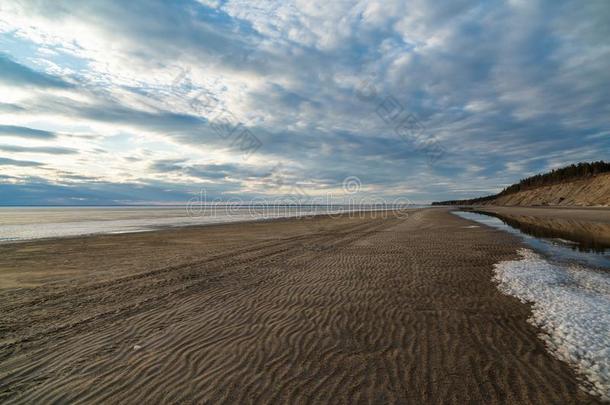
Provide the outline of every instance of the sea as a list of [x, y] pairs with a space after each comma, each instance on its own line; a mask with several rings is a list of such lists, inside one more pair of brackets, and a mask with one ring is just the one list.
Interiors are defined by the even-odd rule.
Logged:
[[0, 207], [0, 243], [7, 243], [48, 238], [68, 237], [99, 234], [111, 234], [153, 231], [164, 228], [266, 220], [279, 218], [304, 217], [315, 215], [353, 213], [374, 210], [384, 211], [389, 215], [398, 209], [426, 207], [423, 205], [396, 206], [354, 205], [235, 205], [218, 205], [137, 206], [118, 206]]

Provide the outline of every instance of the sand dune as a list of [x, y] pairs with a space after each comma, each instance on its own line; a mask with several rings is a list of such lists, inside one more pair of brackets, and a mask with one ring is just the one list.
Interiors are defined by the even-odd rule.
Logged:
[[0, 334], [0, 400], [4, 403], [103, 403], [323, 403], [594, 403], [598, 400], [582, 392], [570, 367], [548, 355], [535, 327], [528, 324], [529, 307], [499, 292], [492, 280], [493, 263], [515, 258], [519, 243], [507, 234], [484, 227], [466, 229], [469, 222], [449, 214], [445, 209], [415, 211], [407, 218], [315, 218], [161, 231], [145, 234], [102, 236], [0, 246]]
[[519, 206], [532, 206], [537, 205], [560, 206], [602, 206], [606, 207], [610, 206], [610, 174], [606, 173], [592, 177], [563, 183], [536, 188], [531, 190], [527, 190], [499, 197], [494, 200], [482, 205]]

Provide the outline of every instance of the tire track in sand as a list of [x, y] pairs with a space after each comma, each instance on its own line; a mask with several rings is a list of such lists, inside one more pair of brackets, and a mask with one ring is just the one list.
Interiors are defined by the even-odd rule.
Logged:
[[[153, 275], [89, 290], [96, 298], [86, 301], [81, 310], [91, 313], [109, 308], [95, 303], [113, 292], [125, 295], [125, 307], [115, 298], [116, 314], [95, 318], [75, 327], [58, 330], [11, 348], [0, 364], [0, 398], [7, 403], [46, 402], [97, 403], [107, 401], [126, 403], [156, 402], [179, 403], [527, 403], [593, 403], [597, 401], [578, 389], [575, 377], [566, 365], [549, 356], [528, 322], [529, 307], [499, 293], [491, 281], [492, 263], [513, 256], [517, 243], [511, 236], [482, 227], [464, 230], [465, 221], [440, 210], [424, 210], [403, 219], [364, 219], [350, 222], [330, 221], [326, 230], [266, 244], [256, 251], [234, 251], [221, 259], [182, 265]], [[136, 298], [143, 291], [148, 300], [141, 304]]]

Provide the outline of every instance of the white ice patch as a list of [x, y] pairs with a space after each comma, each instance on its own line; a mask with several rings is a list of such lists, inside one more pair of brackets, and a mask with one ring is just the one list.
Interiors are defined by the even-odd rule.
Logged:
[[599, 272], [577, 265], [563, 265], [551, 263], [529, 249], [520, 249], [521, 260], [499, 262], [495, 267], [495, 281], [499, 283], [499, 289], [503, 292], [533, 305], [533, 316], [529, 321], [544, 332], [541, 336], [554, 356], [574, 367], [584, 381], [584, 386], [589, 392], [599, 395], [605, 400], [610, 400], [610, 274]]

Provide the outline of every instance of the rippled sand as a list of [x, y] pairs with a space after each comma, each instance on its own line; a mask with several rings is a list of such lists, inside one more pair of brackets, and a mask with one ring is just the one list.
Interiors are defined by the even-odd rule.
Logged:
[[572, 369], [551, 356], [527, 319], [532, 315], [528, 306], [499, 292], [492, 280], [494, 263], [516, 259], [519, 242], [510, 235], [487, 227], [469, 228], [472, 223], [452, 215], [442, 208], [416, 211], [407, 218], [316, 218], [191, 228], [24, 243], [0, 246], [0, 401], [4, 403], [48, 403], [54, 401], [76, 403], [368, 403], [596, 403], [596, 399], [581, 391]]

